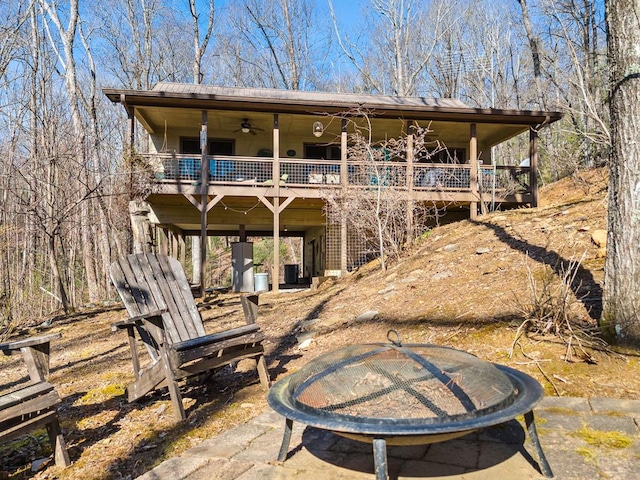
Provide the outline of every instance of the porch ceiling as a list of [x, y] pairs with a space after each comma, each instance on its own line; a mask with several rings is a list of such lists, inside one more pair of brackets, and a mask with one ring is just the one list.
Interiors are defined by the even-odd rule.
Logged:
[[[455, 122], [427, 119], [414, 119], [410, 117], [378, 118], [374, 116], [371, 120], [374, 138], [379, 139], [392, 136], [396, 137], [407, 132], [411, 120], [424, 127], [433, 131], [431, 138], [453, 145], [469, 139], [469, 122]], [[208, 131], [210, 137], [229, 138], [237, 135], [241, 124], [246, 118], [252, 126], [259, 129], [255, 134], [271, 139], [273, 126], [273, 113], [242, 111], [217, 110], [208, 112]], [[200, 110], [182, 108], [138, 107], [135, 111], [136, 116], [151, 134], [163, 134], [165, 129], [170, 132], [174, 129], [183, 129], [188, 126], [192, 128], [201, 124], [202, 115]], [[318, 113], [318, 115], [286, 114], [279, 114], [279, 127], [281, 136], [303, 138], [309, 136], [314, 122], [320, 120], [325, 126], [324, 140], [329, 141], [340, 138], [341, 121], [338, 117]], [[529, 124], [516, 124], [480, 123], [477, 128], [478, 141], [481, 145], [492, 146], [529, 130]], [[352, 119], [356, 123], [364, 127], [364, 120]], [[349, 131], [354, 132], [354, 125], [350, 123]]]

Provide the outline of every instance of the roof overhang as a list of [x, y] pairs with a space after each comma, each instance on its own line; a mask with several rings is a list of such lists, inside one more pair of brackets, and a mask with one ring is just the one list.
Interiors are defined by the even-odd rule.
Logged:
[[414, 121], [424, 126], [427, 121], [446, 145], [453, 139], [459, 139], [462, 125], [476, 124], [479, 144], [485, 147], [497, 145], [532, 128], [537, 128], [554, 122], [562, 118], [562, 112], [481, 108], [471, 108], [458, 100], [415, 97], [400, 97], [379, 95], [292, 91], [269, 89], [236, 88], [174, 83], [160, 83], [150, 90], [102, 89], [106, 96], [114, 103], [121, 103], [129, 113], [135, 116], [150, 134], [157, 134], [170, 128], [199, 125], [201, 121], [201, 110], [217, 112], [217, 131], [227, 132], [233, 130], [243, 118], [251, 117], [252, 124], [257, 123], [265, 130], [269, 128], [269, 114], [280, 114], [281, 134], [300, 135], [305, 122], [283, 120], [286, 115], [353, 117], [366, 115], [377, 124], [377, 128], [393, 135], [398, 134], [398, 119], [406, 123]]
[[335, 114], [356, 113], [365, 110], [377, 118], [405, 118], [411, 120], [451, 121], [456, 122], [517, 124], [537, 126], [554, 122], [562, 118], [562, 113], [550, 111], [537, 111], [483, 108], [469, 108], [457, 100], [414, 97], [397, 97], [377, 95], [339, 94], [330, 93], [218, 87], [184, 84], [160, 83], [152, 90], [129, 90], [104, 88], [103, 92], [113, 103], [121, 103], [129, 107], [189, 108], [193, 109], [268, 112], [287, 114], [315, 114], [322, 113]]

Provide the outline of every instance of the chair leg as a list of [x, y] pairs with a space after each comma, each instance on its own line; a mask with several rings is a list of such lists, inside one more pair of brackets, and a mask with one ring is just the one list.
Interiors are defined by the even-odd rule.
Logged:
[[46, 425], [47, 432], [53, 449], [55, 464], [58, 466], [66, 467], [71, 464], [66, 445], [60, 426], [58, 419], [56, 417], [54, 420]]
[[166, 349], [163, 345], [160, 350], [160, 361], [162, 362], [165, 373], [165, 377], [173, 408], [176, 415], [180, 420], [186, 420], [186, 414], [182, 402], [182, 397], [180, 392], [178, 383], [175, 379], [173, 373]]
[[173, 408], [176, 415], [180, 420], [186, 420], [186, 413], [183, 406], [182, 401], [182, 397], [179, 388], [178, 384], [174, 379], [167, 378], [167, 384]]
[[270, 389], [271, 384], [270, 377], [267, 367], [266, 361], [264, 355], [260, 355], [257, 359], [257, 369], [262, 387], [266, 390]]

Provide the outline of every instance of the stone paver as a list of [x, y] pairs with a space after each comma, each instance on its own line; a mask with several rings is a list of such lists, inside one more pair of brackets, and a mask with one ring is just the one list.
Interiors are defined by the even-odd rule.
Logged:
[[[374, 478], [372, 448], [370, 444], [342, 437], [331, 432], [295, 423], [289, 453], [285, 462], [276, 462], [284, 428], [284, 419], [269, 409], [247, 423], [209, 439], [137, 478], [141, 480], [307, 480], [370, 480]], [[624, 479], [640, 480], [640, 432], [637, 421], [640, 417], [640, 401], [607, 399], [545, 398], [535, 409], [536, 422], [543, 449], [556, 478], [564, 480]], [[511, 479], [535, 480], [544, 478], [538, 468], [536, 453], [520, 419], [450, 440], [427, 445], [389, 446], [387, 452], [390, 477], [399, 480], [417, 479], [478, 480]], [[632, 441], [631, 446], [622, 449], [590, 444], [584, 434], [585, 428], [598, 432], [618, 432]]]

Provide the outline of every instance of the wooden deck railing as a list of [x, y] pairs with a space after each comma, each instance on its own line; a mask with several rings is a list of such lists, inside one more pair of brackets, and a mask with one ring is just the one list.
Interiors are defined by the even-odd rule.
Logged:
[[[418, 163], [412, 164], [413, 178], [408, 181], [408, 164], [403, 162], [348, 162], [347, 171], [343, 172], [340, 160], [320, 160], [281, 158], [279, 164], [280, 180], [290, 186], [310, 188], [340, 187], [346, 174], [346, 186], [367, 187], [379, 185], [416, 191], [471, 191], [471, 168], [469, 164]], [[273, 182], [273, 159], [261, 157], [221, 156], [208, 156], [209, 166], [209, 183], [213, 185], [269, 184]], [[480, 165], [478, 173], [479, 190], [484, 192], [497, 191], [508, 194], [519, 193], [530, 193], [529, 167]], [[200, 182], [201, 158], [191, 155], [149, 154], [148, 159], [158, 182]]]

